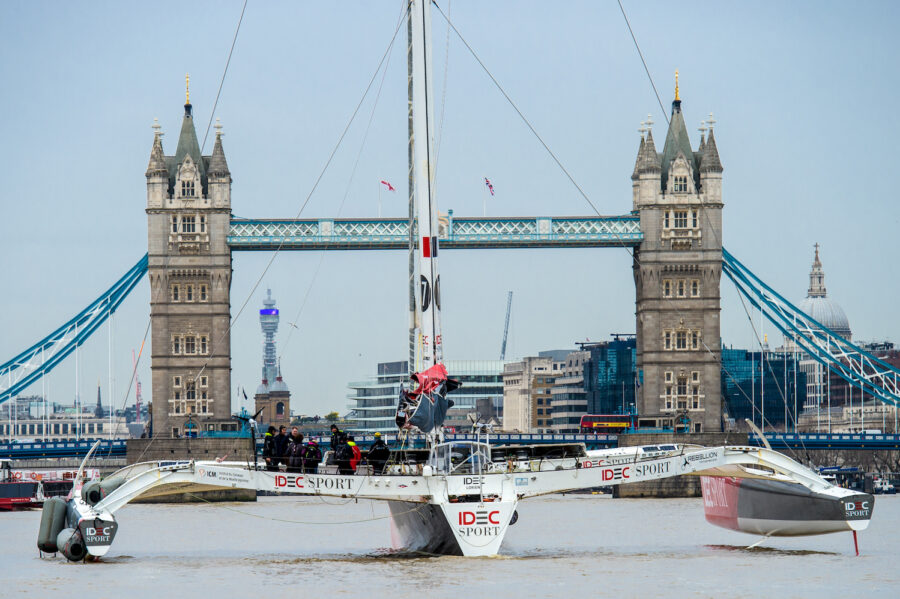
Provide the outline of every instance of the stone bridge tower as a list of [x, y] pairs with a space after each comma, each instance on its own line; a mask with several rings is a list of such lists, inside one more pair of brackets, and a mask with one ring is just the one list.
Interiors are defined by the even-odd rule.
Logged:
[[230, 224], [231, 200], [231, 178], [223, 150], [219, 125], [211, 156], [202, 156], [194, 125], [188, 92], [175, 156], [164, 155], [159, 124], [154, 125], [155, 133], [147, 172], [147, 200], [151, 321], [152, 423], [154, 437], [179, 437], [190, 431], [207, 431], [231, 428], [230, 373], [230, 287], [232, 271], [231, 255], [227, 240]]
[[720, 285], [722, 254], [722, 167], [717, 150], [711, 117], [707, 137], [703, 126], [699, 148], [692, 150], [682, 113], [676, 73], [676, 88], [668, 131], [662, 153], [657, 153], [651, 130], [642, 137], [633, 175], [633, 209], [639, 213], [644, 240], [635, 252], [633, 269], [636, 288], [637, 367], [638, 371], [637, 410], [645, 425], [668, 425], [682, 431], [701, 432], [721, 431], [720, 316]]

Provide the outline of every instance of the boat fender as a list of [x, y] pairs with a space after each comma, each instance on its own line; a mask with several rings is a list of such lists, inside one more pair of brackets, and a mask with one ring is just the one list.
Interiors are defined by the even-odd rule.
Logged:
[[516, 524], [519, 518], [517, 510], [514, 510], [514, 511], [509, 522], [509, 526]]
[[46, 553], [55, 553], [58, 551], [57, 542], [57, 537], [65, 526], [67, 508], [66, 501], [59, 497], [53, 497], [44, 502], [41, 518], [37, 543], [39, 550]]
[[83, 560], [86, 555], [86, 548], [80, 531], [73, 528], [66, 528], [61, 531], [58, 536], [56, 542], [59, 552], [69, 560], [75, 562]]
[[83, 486], [81, 494], [83, 501], [89, 505], [95, 505], [111, 493], [125, 482], [124, 477], [114, 477], [102, 481], [96, 480], [89, 482]]

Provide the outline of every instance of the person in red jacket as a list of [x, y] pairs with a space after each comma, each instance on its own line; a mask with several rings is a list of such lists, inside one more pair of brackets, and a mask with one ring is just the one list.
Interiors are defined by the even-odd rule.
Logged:
[[351, 470], [355, 473], [358, 465], [362, 457], [361, 449], [354, 443], [352, 435], [348, 440], [348, 445], [352, 451], [352, 457], [350, 463]]

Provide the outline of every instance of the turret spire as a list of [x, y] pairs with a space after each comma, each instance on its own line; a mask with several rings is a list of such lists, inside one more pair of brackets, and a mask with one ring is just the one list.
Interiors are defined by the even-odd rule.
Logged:
[[679, 88], [679, 81], [678, 83], [679, 73], [677, 69], [675, 71], [675, 101], [680, 101]]
[[[190, 106], [190, 94], [189, 90], [190, 78], [189, 74], [186, 73], [185, 79], [186, 85], [186, 100], [185, 104]], [[676, 98], [677, 96], [677, 90], [676, 92]]]

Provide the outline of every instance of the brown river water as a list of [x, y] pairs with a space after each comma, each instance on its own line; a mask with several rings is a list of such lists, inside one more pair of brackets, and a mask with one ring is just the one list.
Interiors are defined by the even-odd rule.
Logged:
[[118, 511], [119, 531], [108, 556], [100, 563], [71, 564], [60, 556], [39, 558], [36, 543], [40, 511], [0, 513], [0, 597], [74, 597], [137, 599], [178, 596], [205, 599], [255, 596], [352, 598], [379, 599], [384, 596], [441, 598], [616, 597], [784, 598], [801, 597], [900, 597], [900, 496], [878, 497], [869, 529], [859, 534], [861, 557], [855, 557], [850, 532], [818, 537], [769, 539], [757, 548], [746, 549], [760, 538], [711, 526], [705, 522], [700, 499], [607, 499], [584, 494], [526, 500], [518, 505], [520, 519], [508, 532], [500, 556], [492, 558], [430, 557], [392, 557], [386, 504], [366, 501], [343, 503], [334, 499], [267, 497], [254, 504], [132, 505]]

